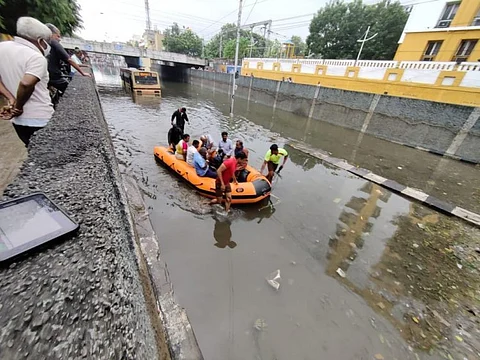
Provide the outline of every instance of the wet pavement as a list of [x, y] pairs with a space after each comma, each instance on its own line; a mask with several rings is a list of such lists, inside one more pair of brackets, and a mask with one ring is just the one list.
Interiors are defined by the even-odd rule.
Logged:
[[[380, 166], [373, 171], [386, 177], [400, 165], [410, 182], [417, 176], [422, 179], [420, 188], [426, 184], [445, 192], [450, 189], [472, 209], [472, 197], [478, 196], [478, 178], [473, 175], [474, 167], [452, 164], [462, 174], [434, 177], [440, 158], [427, 153], [421, 154], [437, 160], [421, 164], [418, 156], [406, 157], [404, 151], [419, 151], [402, 147], [392, 157], [367, 151], [379, 148], [379, 142], [371, 144], [366, 136], [356, 152], [354, 161], [347, 156], [356, 140], [352, 131], [343, 129], [341, 134], [334, 134], [331, 125], [319, 123], [305, 131], [306, 119], [288, 113], [276, 112], [273, 119], [264, 106], [249, 105], [248, 110], [244, 101], [235, 102], [239, 115], [228, 117], [229, 103], [226, 95], [182, 84], [164, 84], [161, 98], [132, 98], [119, 87], [119, 77], [114, 73], [96, 75], [104, 111], [122, 171], [136, 177], [145, 194], [153, 226], [159, 238], [162, 254], [167, 264], [178, 302], [186, 309], [205, 359], [473, 359], [480, 355], [479, 313], [480, 289], [479, 283], [480, 231], [456, 219], [445, 216], [335, 168], [288, 146], [288, 137], [305, 141], [360, 165], [362, 160]], [[222, 130], [228, 131], [232, 139], [242, 138], [250, 151], [250, 164], [259, 168], [265, 152], [273, 141], [289, 150], [290, 160], [274, 184], [272, 204], [236, 208], [227, 218], [218, 207], [211, 208], [204, 199], [154, 161], [153, 146], [166, 143], [171, 113], [180, 106], [186, 106], [191, 122], [185, 129], [195, 139], [207, 131], [218, 139]], [[270, 276], [280, 270], [279, 289], [275, 291]], [[447, 177], [462, 178], [462, 185], [451, 185]], [[415, 174], [419, 167], [432, 167], [421, 174]], [[395, 164], [396, 156], [405, 160]], [[464, 193], [452, 189], [470, 189]]]

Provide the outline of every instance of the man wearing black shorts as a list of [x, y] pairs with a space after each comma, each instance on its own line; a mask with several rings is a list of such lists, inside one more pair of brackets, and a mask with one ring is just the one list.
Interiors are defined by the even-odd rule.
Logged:
[[273, 144], [267, 152], [264, 158], [264, 161], [261, 168], [260, 172], [262, 173], [267, 165], [268, 172], [267, 177], [266, 175], [267, 180], [271, 183], [273, 179], [275, 171], [276, 171], [280, 162], [280, 157], [282, 156], [284, 157], [283, 162], [278, 171], [280, 172], [285, 164], [288, 158], [288, 153], [284, 148], [279, 148], [277, 144]]

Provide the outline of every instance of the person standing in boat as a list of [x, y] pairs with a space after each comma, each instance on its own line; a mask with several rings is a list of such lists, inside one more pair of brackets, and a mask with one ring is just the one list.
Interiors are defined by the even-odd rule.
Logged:
[[266, 166], [268, 167], [268, 173], [266, 177], [269, 182], [271, 183], [273, 179], [276, 170], [280, 162], [281, 155], [284, 156], [283, 163], [278, 170], [277, 174], [282, 170], [288, 158], [288, 153], [284, 148], [279, 148], [277, 144], [272, 144], [266, 154], [264, 158], [264, 161], [261, 167], [260, 173], [262, 174]]
[[180, 140], [176, 146], [176, 150], [175, 155], [177, 159], [186, 161], [186, 157], [188, 148], [188, 143], [190, 139], [190, 138], [189, 134], [185, 134], [182, 136], [182, 140]]
[[185, 121], [189, 123], [189, 121], [188, 117], [186, 113], [186, 109], [187, 108], [183, 107], [178, 109], [172, 114], [171, 119], [171, 125], [173, 125], [175, 120], [176, 125], [182, 130], [182, 134], [184, 131]]
[[228, 133], [224, 131], [221, 135], [222, 135], [222, 138], [220, 142], [219, 143], [219, 149], [223, 150], [224, 154], [229, 158], [233, 155], [233, 150], [234, 152], [232, 140], [228, 139]]
[[212, 200], [210, 204], [221, 203], [223, 194], [225, 194], [225, 209], [227, 213], [229, 212], [232, 200], [232, 191], [230, 183], [233, 180], [236, 185], [237, 181], [235, 177], [235, 171], [237, 167], [237, 164], [240, 165], [244, 164], [246, 160], [246, 156], [242, 151], [233, 157], [226, 159], [218, 169], [217, 171], [216, 186], [216, 199]]

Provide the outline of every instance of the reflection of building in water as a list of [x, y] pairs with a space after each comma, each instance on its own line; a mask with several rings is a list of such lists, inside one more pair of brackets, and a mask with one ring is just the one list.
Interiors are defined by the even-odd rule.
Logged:
[[373, 224], [369, 221], [372, 218], [376, 219], [380, 216], [381, 208], [376, 204], [379, 200], [385, 203], [389, 200], [391, 193], [370, 182], [366, 182], [359, 190], [364, 193], [368, 194], [368, 198], [353, 196], [345, 206], [351, 210], [344, 209], [339, 217], [340, 222], [337, 226], [336, 234], [331, 239], [329, 245], [332, 250], [329, 255], [327, 269], [327, 273], [333, 276], [338, 268], [347, 271], [350, 263], [355, 260], [359, 252], [363, 248], [364, 242], [364, 234], [371, 232]]
[[[313, 157], [302, 151], [298, 150], [287, 144], [283, 146], [289, 155], [289, 159], [295, 164], [301, 166], [304, 171], [312, 170], [317, 164], [323, 163], [320, 159]], [[327, 163], [322, 164], [327, 168], [332, 169], [337, 169], [337, 168]]]

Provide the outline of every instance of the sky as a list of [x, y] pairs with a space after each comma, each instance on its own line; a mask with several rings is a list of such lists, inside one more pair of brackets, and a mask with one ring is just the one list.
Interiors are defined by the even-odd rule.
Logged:
[[[128, 41], [135, 35], [142, 35], [146, 26], [145, 5], [144, 0], [77, 0], [81, 8], [84, 28], [76, 32], [86, 40], [109, 41]], [[149, 0], [152, 26], [162, 30], [176, 22], [181, 26], [189, 27], [206, 41], [213, 37], [225, 23], [236, 23], [238, 12], [239, 0], [177, 0], [171, 1]], [[267, 20], [273, 20], [271, 38], [276, 38], [281, 41], [289, 39], [293, 35], [301, 36], [305, 40], [309, 33], [308, 27], [313, 15], [329, 0], [243, 0], [242, 25]], [[427, 0], [401, 0], [402, 4], [420, 2]], [[369, 5], [379, 0], [363, 0]], [[261, 33], [260, 27], [255, 31]]]
[[[237, 22], [239, 0], [179, 0], [171, 1], [149, 0], [152, 25], [162, 30], [176, 22], [182, 26], [189, 27], [206, 41], [215, 35], [223, 24]], [[78, 0], [85, 28], [76, 33], [88, 40], [125, 41], [131, 39], [134, 34], [141, 35], [145, 28], [145, 9], [144, 0]], [[242, 19], [242, 24], [270, 20], [288, 18], [296, 16], [307, 15], [307, 16], [272, 23], [272, 30], [281, 35], [272, 35], [280, 40], [288, 38], [292, 35], [299, 35], [305, 39], [308, 34], [308, 25], [313, 15], [328, 0], [244, 0]]]

